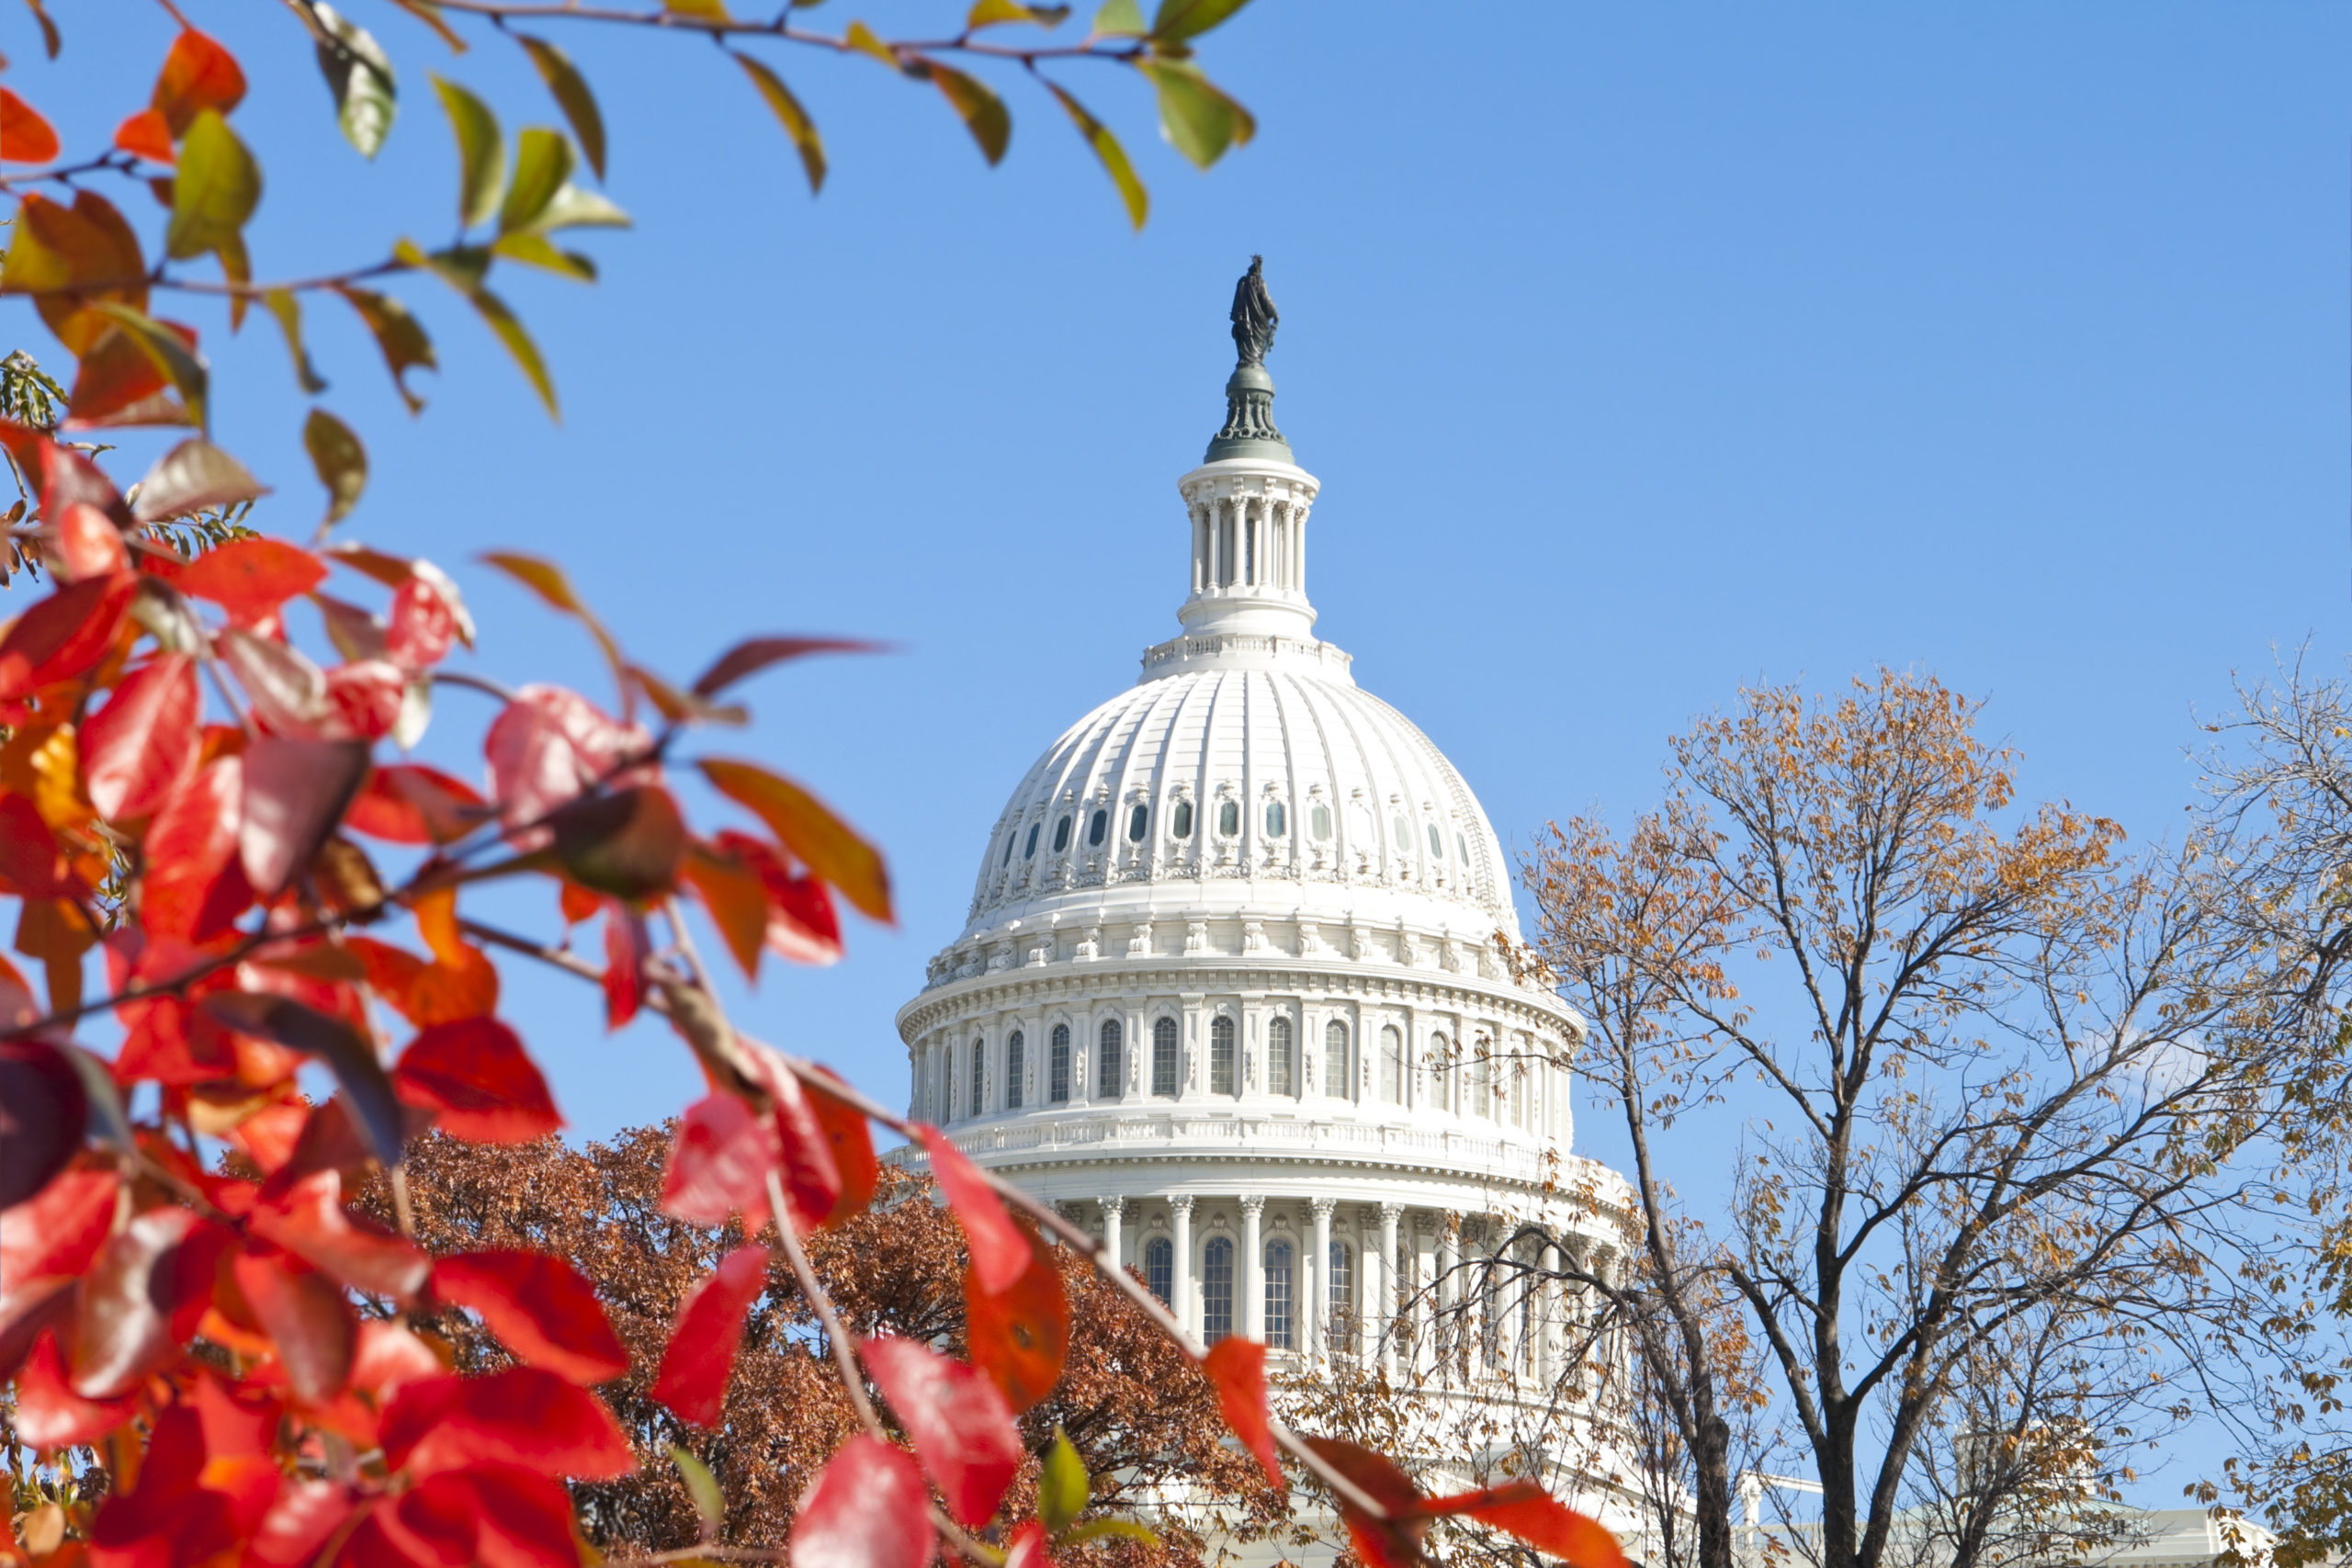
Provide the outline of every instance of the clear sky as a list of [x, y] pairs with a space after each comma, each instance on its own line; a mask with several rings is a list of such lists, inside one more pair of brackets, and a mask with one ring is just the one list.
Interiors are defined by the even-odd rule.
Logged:
[[[609, 188], [640, 227], [588, 242], [605, 269], [595, 288], [518, 276], [506, 291], [548, 347], [566, 410], [558, 428], [456, 300], [412, 280], [446, 367], [412, 423], [348, 319], [315, 306], [312, 345], [379, 472], [349, 534], [457, 567], [484, 623], [481, 670], [604, 687], [586, 641], [469, 563], [489, 547], [554, 554], [642, 659], [684, 676], [741, 632], [813, 631], [888, 638], [893, 656], [801, 665], [752, 687], [760, 728], [721, 739], [807, 780], [888, 849], [901, 896], [899, 930], [857, 924], [836, 970], [770, 969], [744, 1017], [895, 1101], [906, 1084], [891, 1016], [961, 921], [987, 831], [1023, 770], [1073, 718], [1133, 679], [1138, 650], [1173, 632], [1186, 530], [1173, 486], [1220, 420], [1230, 283], [1256, 250], [1282, 310], [1279, 419], [1322, 489], [1309, 576], [1324, 634], [1459, 763], [1511, 846], [1555, 815], [1634, 812], [1656, 795], [1664, 737], [1758, 677], [1831, 686], [1881, 663], [1916, 664], [1993, 702], [1989, 724], [2024, 749], [2026, 789], [2118, 816], [2141, 838], [2174, 831], [2194, 787], [2195, 720], [2282, 642], [2337, 660], [2347, 617], [2346, 211], [2352, 209], [2352, 11], [2319, 5], [1340, 6], [1261, 0], [1205, 43], [1205, 64], [1259, 114], [1259, 139], [1204, 176], [1157, 141], [1143, 93], [1103, 71], [1066, 75], [1127, 139], [1155, 199], [1139, 236], [1066, 121], [1023, 89], [1007, 164], [989, 171], [936, 95], [864, 62], [778, 57], [827, 131], [834, 175], [812, 201], [788, 146], [728, 62], [683, 40], [560, 32], [602, 93], [615, 143]], [[486, 46], [457, 61], [390, 7], [355, 7], [395, 52], [404, 107], [383, 159], [367, 166], [337, 137], [303, 37], [279, 8], [195, 0], [258, 83], [239, 120], [268, 161], [255, 266], [280, 276], [364, 260], [403, 231], [437, 243], [453, 206], [454, 156], [424, 74], [439, 69], [552, 119], [516, 53]], [[606, 1040], [587, 988], [516, 976], [508, 1002], [583, 1134], [664, 1115], [693, 1086], [682, 1051], [651, 1028]], [[47, 65], [21, 6], [0, 12], [10, 80], [85, 148], [141, 101], [168, 24], [121, 1], [58, 7], [68, 52]], [[223, 382], [219, 436], [281, 490], [279, 526], [306, 530], [315, 503], [282, 351], [263, 321], [232, 343], [199, 314]], [[453, 693], [434, 754], [478, 769], [479, 702]], [[866, 13], [886, 28], [936, 27], [953, 6], [909, 3]], [[300, 238], [286, 220], [306, 205], [342, 214], [326, 239]]]

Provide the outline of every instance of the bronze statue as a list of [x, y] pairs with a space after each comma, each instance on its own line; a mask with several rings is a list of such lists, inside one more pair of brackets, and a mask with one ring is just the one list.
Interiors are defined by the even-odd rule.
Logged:
[[1262, 279], [1262, 256], [1253, 255], [1248, 271], [1237, 283], [1230, 316], [1232, 335], [1236, 344], [1240, 367], [1261, 366], [1265, 355], [1272, 347], [1280, 317]]

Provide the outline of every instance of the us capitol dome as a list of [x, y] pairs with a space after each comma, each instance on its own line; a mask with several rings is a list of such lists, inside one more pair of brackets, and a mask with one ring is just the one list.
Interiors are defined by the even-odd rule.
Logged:
[[[1374, 1362], [1434, 1385], [1554, 1388], [1566, 1373], [1580, 1304], [1556, 1287], [1500, 1284], [1477, 1266], [1530, 1218], [1605, 1259], [1616, 1247], [1622, 1179], [1573, 1153], [1569, 1055], [1582, 1023], [1553, 992], [1513, 977], [1495, 941], [1520, 937], [1505, 851], [1467, 781], [1414, 723], [1358, 684], [1349, 654], [1320, 637], [1307, 586], [1318, 479], [1300, 466], [1272, 419], [1273, 385], [1261, 362], [1275, 320], [1255, 262], [1238, 288], [1226, 419], [1199, 464], [1176, 480], [1182, 509], [1166, 525], [1187, 557], [1178, 635], [1145, 649], [1136, 682], [1073, 723], [1019, 779], [979, 849], [967, 919], [896, 1020], [910, 1056], [912, 1114], [941, 1125], [968, 1155], [1089, 1224], [1206, 1341], [1242, 1333], [1265, 1342], [1273, 1370]], [[1479, 1307], [1473, 1343], [1442, 1328], [1448, 1306]]]

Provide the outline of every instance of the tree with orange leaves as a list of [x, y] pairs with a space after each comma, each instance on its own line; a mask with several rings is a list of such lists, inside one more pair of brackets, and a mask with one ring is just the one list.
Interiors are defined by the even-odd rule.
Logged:
[[[1957, 1568], [2023, 1550], [2072, 1550], [2110, 1535], [2127, 1453], [2199, 1415], [2253, 1419], [2231, 1402], [2255, 1386], [2253, 1353], [2294, 1332], [2263, 1295], [2278, 1273], [2255, 1222], [2279, 1197], [2261, 1163], [2310, 1041], [2284, 1017], [2264, 947], [2229, 917], [2229, 887], [2200, 843], [2127, 859], [2116, 823], [2063, 804], [2019, 805], [2014, 752], [1979, 736], [1977, 705], [1930, 678], [1887, 671], [1826, 700], [1786, 687], [1750, 691], [1671, 743], [1666, 797], [1621, 833], [1589, 818], [1555, 828], [1527, 864], [1541, 932], [1522, 961], [1549, 974], [1589, 1021], [1582, 1066], [1628, 1137], [1639, 1211], [1628, 1224], [1633, 1269], [1604, 1270], [1566, 1255], [1558, 1274], [1632, 1341], [1673, 1436], [1704, 1568], [1728, 1568], [1735, 1549], [1733, 1422], [1743, 1402], [1710, 1333], [1728, 1308], [1760, 1343], [1788, 1459], [1818, 1483], [1824, 1568], [1872, 1568], [1924, 1544]], [[1710, 1176], [1724, 1186], [1727, 1211], [1704, 1228], [1680, 1199]]]

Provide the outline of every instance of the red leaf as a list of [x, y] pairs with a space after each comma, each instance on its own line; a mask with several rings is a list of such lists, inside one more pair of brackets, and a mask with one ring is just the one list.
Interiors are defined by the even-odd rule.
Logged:
[[534, 684], [526, 686], [491, 725], [483, 745], [500, 809], [509, 826], [518, 828], [536, 821], [615, 770], [624, 759], [649, 750], [651, 739], [639, 727], [619, 725], [587, 700], [563, 688]]
[[326, 1404], [344, 1390], [352, 1367], [357, 1322], [340, 1289], [322, 1273], [274, 1248], [268, 1256], [243, 1250], [232, 1259], [232, 1274], [255, 1320], [277, 1346], [277, 1355], [295, 1396], [309, 1404]]
[[[118, 1178], [107, 1170], [75, 1170], [58, 1176], [31, 1198], [0, 1212], [0, 1289], [10, 1297], [31, 1282], [51, 1278], [72, 1278], [86, 1269], [110, 1230], [119, 1190]], [[0, 1149], [16, 1142], [17, 1134], [0, 1134]], [[12, 1095], [0, 1090], [0, 1102], [14, 1104]], [[6, 1111], [0, 1111], [0, 1127], [6, 1126]]]
[[368, 938], [354, 936], [345, 939], [346, 949], [362, 962], [368, 986], [413, 1024], [421, 1027], [487, 1016], [494, 1011], [501, 993], [497, 968], [477, 950], [461, 946], [456, 962], [437, 959], [430, 963], [402, 949]]
[[129, 608], [139, 578], [127, 572], [110, 576], [85, 579], [36, 602], [0, 638], [0, 700], [21, 698], [45, 686], [79, 675], [96, 663], [110, 647]]
[[720, 1425], [726, 1391], [749, 1311], [764, 1289], [770, 1256], [765, 1247], [751, 1245], [730, 1250], [712, 1275], [694, 1285], [682, 1304], [651, 1392], [652, 1396], [686, 1422], [710, 1429]]
[[69, 581], [112, 575], [130, 569], [130, 556], [119, 530], [100, 508], [86, 502], [76, 502], [65, 508], [55, 523], [55, 548], [61, 566], [61, 579]]
[[390, 1536], [414, 1562], [479, 1564], [481, 1568], [577, 1568], [581, 1554], [574, 1536], [571, 1495], [559, 1481], [514, 1465], [483, 1464], [464, 1472], [437, 1473], [401, 1496], [389, 1516], [379, 1515]]
[[60, 855], [54, 836], [28, 795], [0, 793], [0, 890], [33, 899], [75, 897], [84, 890]]
[[330, 717], [325, 672], [304, 654], [277, 639], [232, 626], [216, 638], [221, 660], [236, 676], [251, 701], [254, 716], [262, 728], [274, 734], [322, 739], [322, 725]]
[[248, 883], [263, 899], [272, 898], [305, 869], [339, 820], [369, 765], [366, 744], [349, 740], [314, 740], [266, 734], [248, 742], [243, 754], [243, 809], [238, 836], [240, 859]]
[[164, 653], [123, 676], [106, 705], [83, 725], [78, 740], [85, 785], [92, 805], [111, 823], [151, 816], [162, 807], [197, 761], [200, 749], [200, 697], [194, 658], [187, 654]]
[[1466, 1515], [1508, 1532], [1570, 1563], [1573, 1568], [1629, 1568], [1617, 1539], [1598, 1521], [1558, 1502], [1533, 1481], [1522, 1480], [1499, 1486], [1425, 1502], [1420, 1508], [1429, 1515]]
[[882, 645], [852, 639], [823, 637], [764, 637], [741, 641], [720, 656], [694, 683], [695, 695], [708, 698], [740, 680], [777, 662], [821, 652], [881, 652]]
[[1370, 1449], [1341, 1439], [1309, 1437], [1304, 1439], [1314, 1451], [1377, 1503], [1389, 1517], [1377, 1519], [1342, 1499], [1334, 1498], [1357, 1553], [1370, 1568], [1418, 1568], [1428, 1517], [1413, 1483], [1392, 1461]]
[[386, 1408], [381, 1427], [387, 1464], [420, 1478], [483, 1462], [512, 1463], [548, 1476], [603, 1480], [632, 1473], [636, 1467], [626, 1438], [603, 1404], [594, 1395], [542, 1368], [520, 1367], [481, 1377], [420, 1380], [405, 1385]]
[[440, 661], [447, 654], [459, 629], [457, 613], [437, 586], [421, 576], [412, 576], [397, 589], [390, 609], [386, 634], [387, 656], [410, 670], [424, 670]]
[[381, 1405], [409, 1382], [445, 1375], [448, 1370], [424, 1340], [408, 1329], [387, 1320], [372, 1319], [361, 1323], [350, 1380], [351, 1387], [367, 1393]]
[[589, 1281], [564, 1261], [546, 1254], [518, 1249], [492, 1249], [445, 1257], [434, 1265], [433, 1291], [440, 1300], [474, 1310], [505, 1348], [526, 1364], [542, 1367], [582, 1385], [594, 1385], [625, 1374], [630, 1362]]
[[794, 874], [774, 846], [751, 835], [724, 829], [714, 836], [714, 844], [742, 860], [758, 876], [767, 899], [766, 945], [789, 961], [820, 966], [838, 962], [843, 952], [838, 915], [827, 885], [812, 874]]
[[940, 1129], [919, 1122], [913, 1128], [930, 1156], [934, 1178], [966, 1233], [973, 1271], [986, 1292], [1000, 1292], [1011, 1287], [1030, 1266], [1030, 1241], [1016, 1225], [977, 1167]]
[[460, 837], [482, 818], [484, 803], [477, 792], [458, 779], [424, 764], [403, 763], [377, 768], [368, 776], [345, 818], [351, 829], [390, 841], [412, 844], [446, 844]]
[[[865, 1212], [872, 1202], [878, 1182], [878, 1162], [873, 1149], [869, 1126], [865, 1113], [817, 1084], [805, 1084], [811, 1111], [825, 1132], [842, 1183], [841, 1196], [823, 1223], [833, 1225]], [[816, 1070], [829, 1077], [837, 1077], [820, 1066]]]
[[564, 1124], [548, 1094], [547, 1083], [511, 1029], [492, 1018], [473, 1018], [424, 1029], [406, 1048], [393, 1072], [394, 1088], [409, 1101], [439, 1111], [439, 1126], [451, 1135], [470, 1141], [497, 1144], [526, 1143], [555, 1132]]
[[177, 576], [177, 586], [187, 594], [220, 604], [239, 623], [254, 622], [292, 598], [310, 592], [326, 579], [326, 567], [309, 552], [285, 541], [266, 536], [235, 539], [198, 557]]
[[967, 1529], [979, 1529], [993, 1517], [1024, 1456], [1012, 1411], [995, 1386], [979, 1371], [906, 1338], [865, 1339], [860, 1355], [912, 1441], [923, 1467], [946, 1501], [950, 1515]]
[[229, 1242], [229, 1234], [185, 1209], [166, 1206], [141, 1213], [103, 1247], [83, 1283], [71, 1345], [73, 1387], [84, 1398], [102, 1400], [124, 1395], [151, 1373], [175, 1360], [209, 1300], [220, 1255]]
[[153, 107], [164, 117], [175, 137], [184, 132], [198, 112], [209, 107], [226, 115], [243, 99], [246, 80], [233, 56], [214, 39], [191, 28], [177, 35], [159, 75], [152, 99]]
[[248, 1221], [254, 1233], [300, 1257], [353, 1287], [405, 1303], [415, 1298], [428, 1280], [430, 1258], [406, 1239], [361, 1228], [340, 1202], [341, 1179], [337, 1170], [314, 1171], [292, 1184], [283, 1198], [267, 1201], [255, 1207]]
[[697, 840], [691, 842], [681, 870], [746, 977], [755, 982], [770, 917], [766, 890], [756, 871], [739, 857]]
[[1010, 1288], [998, 1293], [984, 1290], [974, 1272], [967, 1270], [965, 1284], [967, 1350], [972, 1361], [990, 1377], [1016, 1413], [1028, 1411], [1048, 1396], [1060, 1379], [1070, 1339], [1070, 1311], [1060, 1275], [1043, 1240], [1024, 1232], [1022, 1236], [1030, 1252], [1030, 1264]]
[[119, 150], [166, 165], [175, 164], [176, 156], [169, 124], [158, 110], [152, 107], [130, 115], [119, 124], [113, 137], [114, 145]]
[[639, 1009], [642, 993], [642, 968], [649, 946], [641, 916], [618, 899], [606, 901], [605, 932], [606, 961], [603, 980], [608, 1030], [617, 1030], [632, 1020]]
[[[88, 1098], [77, 1071], [58, 1047], [39, 1040], [0, 1041], [0, 1205], [12, 1213], [43, 1192], [79, 1150], [85, 1138]], [[12, 1273], [0, 1280], [0, 1289], [16, 1284], [20, 1277]]]
[[1210, 1348], [1202, 1364], [1215, 1387], [1226, 1422], [1250, 1453], [1257, 1459], [1272, 1484], [1280, 1490], [1284, 1484], [1271, 1427], [1264, 1367], [1266, 1351], [1264, 1344], [1238, 1336], [1229, 1336]]
[[308, 1568], [349, 1517], [355, 1506], [349, 1488], [339, 1482], [304, 1481], [288, 1477], [282, 1481], [277, 1495], [246, 1543], [241, 1568]]
[[1049, 1554], [1045, 1525], [1041, 1519], [1032, 1518], [1022, 1523], [1014, 1531], [1005, 1551], [1004, 1568], [1054, 1568], [1054, 1562]]
[[408, 671], [387, 659], [372, 659], [347, 662], [324, 673], [325, 713], [321, 721], [321, 732], [332, 739], [377, 739], [391, 733], [399, 720], [411, 677]]
[[771, 1100], [770, 1121], [777, 1139], [781, 1185], [795, 1227], [806, 1234], [830, 1222], [845, 1193], [828, 1130], [816, 1115], [810, 1099], [796, 1077], [775, 1053], [762, 1049], [752, 1055]]
[[236, 853], [243, 812], [243, 761], [224, 756], [187, 776], [156, 813], [146, 836], [141, 912], [149, 936], [198, 944], [226, 931], [254, 898]]
[[26, 164], [45, 164], [59, 158], [61, 146], [54, 130], [48, 120], [6, 87], [0, 87], [0, 161]]
[[922, 1474], [911, 1456], [863, 1433], [852, 1437], [827, 1462], [803, 1497], [794, 1521], [789, 1548], [790, 1568], [925, 1568], [937, 1547]]
[[665, 1213], [692, 1224], [721, 1226], [738, 1211], [756, 1216], [765, 1212], [765, 1173], [781, 1159], [773, 1127], [735, 1095], [718, 1091], [689, 1107], [681, 1119], [664, 1179], [662, 1206]]
[[130, 1420], [140, 1408], [136, 1396], [100, 1401], [87, 1400], [74, 1393], [66, 1380], [64, 1365], [53, 1334], [43, 1333], [18, 1375], [13, 1425], [17, 1439], [36, 1449], [52, 1449], [91, 1443]]

